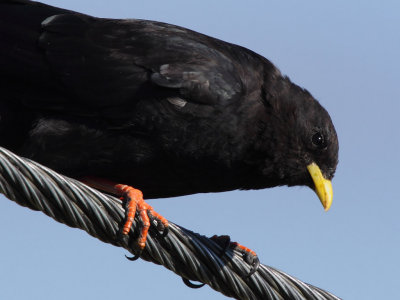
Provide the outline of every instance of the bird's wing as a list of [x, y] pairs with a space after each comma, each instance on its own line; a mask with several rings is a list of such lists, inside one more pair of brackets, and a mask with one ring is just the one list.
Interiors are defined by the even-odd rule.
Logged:
[[226, 55], [224, 43], [180, 27], [151, 21], [102, 19], [76, 14], [62, 14], [49, 17], [41, 23], [43, 31], [39, 39], [39, 46], [44, 52], [46, 61], [55, 77], [71, 97], [90, 107], [104, 107], [126, 105], [134, 105], [135, 102], [148, 99], [160, 99], [168, 97], [183, 97], [186, 101], [204, 104], [223, 104], [237, 98], [242, 92], [243, 88], [239, 73], [233, 59]]

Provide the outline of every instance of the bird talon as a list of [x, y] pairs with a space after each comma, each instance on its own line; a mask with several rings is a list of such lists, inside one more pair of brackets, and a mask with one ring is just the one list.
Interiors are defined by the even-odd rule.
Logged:
[[[149, 210], [148, 209], [147, 214], [150, 220], [150, 222], [155, 228], [156, 226], [156, 229], [162, 231], [163, 224], [156, 217], [152, 214], [151, 210]], [[160, 229], [161, 227], [161, 230]]]
[[157, 225], [158, 224], [157, 220], [152, 213], [151, 210], [148, 210], [147, 213], [148, 216], [150, 221], [153, 225]]
[[217, 243], [222, 249], [218, 256], [221, 257], [224, 255], [229, 248], [231, 244], [231, 241], [230, 236], [226, 235], [220, 235], [222, 236], [215, 235], [210, 238], [210, 239]]
[[135, 261], [140, 258], [142, 250], [140, 250], [137, 255], [136, 253], [134, 256], [130, 257], [126, 255], [125, 256], [128, 260], [133, 261]]
[[248, 264], [252, 266], [249, 273], [244, 275], [247, 277], [247, 278], [254, 274], [258, 269], [260, 265], [260, 262], [256, 253], [252, 250], [236, 242], [231, 243], [231, 244], [234, 248], [242, 253], [243, 260]]
[[199, 284], [195, 284], [193, 283], [189, 280], [183, 277], [182, 276], [182, 281], [183, 281], [185, 285], [191, 288], [196, 289], [203, 287], [205, 284], [206, 283]]
[[155, 209], [143, 200], [143, 193], [139, 190], [127, 185], [121, 184], [116, 184], [111, 181], [94, 177], [85, 177], [81, 180], [90, 186], [117, 196], [124, 201], [125, 215], [125, 221], [121, 230], [121, 239], [129, 235], [137, 212], [141, 225], [137, 245], [141, 252], [145, 248], [149, 229], [151, 224], [157, 223], [156, 227], [158, 231], [162, 231], [162, 236], [164, 237], [168, 231], [168, 221], [162, 216], [153, 210]]
[[129, 186], [120, 184], [118, 184], [114, 187], [123, 194], [126, 201], [126, 221], [123, 228], [123, 234], [128, 234], [133, 223], [137, 211], [142, 225], [138, 240], [138, 245], [140, 249], [144, 249], [146, 244], [148, 233], [151, 223], [153, 224], [157, 223], [156, 227], [160, 231], [160, 227], [163, 232], [162, 236], [164, 236], [165, 228], [169, 227], [168, 226], [168, 221], [154, 210], [151, 206], [144, 201], [142, 192], [139, 190]]
[[169, 227], [164, 227], [164, 229], [163, 229], [161, 237], [163, 238], [167, 236], [169, 232]]
[[151, 222], [154, 226], [156, 230], [153, 231], [157, 236], [158, 237], [164, 238], [168, 233], [169, 229], [168, 224], [164, 224], [162, 220], [161, 219], [154, 216], [151, 210], [149, 210], [148, 213], [149, 218]]
[[250, 277], [257, 271], [260, 265], [260, 261], [258, 258], [258, 256], [253, 256], [252, 254], [246, 253], [244, 259], [251, 267], [250, 271], [245, 277], [249, 278]]
[[217, 243], [222, 249], [222, 251], [219, 256], [221, 257], [229, 248], [235, 249], [242, 253], [243, 260], [248, 264], [251, 266], [250, 272], [247, 274], [245, 274], [245, 277], [249, 277], [255, 273], [258, 269], [260, 265], [260, 262], [256, 253], [252, 250], [244, 246], [243, 246], [236, 242], [231, 242], [231, 240], [229, 236], [228, 235], [224, 235], [220, 236], [215, 235], [210, 238], [210, 239]]

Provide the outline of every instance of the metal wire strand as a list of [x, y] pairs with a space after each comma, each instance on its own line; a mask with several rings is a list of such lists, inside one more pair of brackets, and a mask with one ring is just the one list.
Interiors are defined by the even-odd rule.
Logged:
[[[185, 279], [205, 283], [215, 290], [229, 297], [240, 299], [261, 299], [280, 300], [284, 299], [309, 300], [338, 300], [339, 298], [323, 290], [303, 282], [271, 267], [261, 264], [257, 271], [250, 277], [246, 276], [250, 270], [251, 266], [244, 262], [240, 253], [230, 249], [221, 255], [222, 249], [218, 244], [206, 237], [193, 232], [170, 222], [169, 234], [162, 238], [155, 229], [151, 230], [141, 258], [147, 261], [162, 265]], [[120, 200], [93, 189], [76, 180], [65, 177], [33, 161], [18, 156], [3, 148], [0, 148], [0, 192], [12, 201], [35, 210], [39, 210], [56, 220], [69, 226], [81, 229], [104, 242], [124, 248], [135, 255], [135, 243], [137, 236], [137, 230], [132, 230], [126, 238], [121, 238], [120, 231], [121, 226], [124, 222], [125, 213]], [[133, 228], [141, 223], [136, 217]]]

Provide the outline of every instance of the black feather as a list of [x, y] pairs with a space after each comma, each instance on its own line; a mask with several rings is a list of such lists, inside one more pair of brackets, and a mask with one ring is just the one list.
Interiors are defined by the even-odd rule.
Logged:
[[[314, 160], [328, 179], [333, 177], [338, 158], [338, 142], [334, 127], [328, 114], [310, 93], [294, 84], [277, 70], [270, 61], [247, 49], [180, 27], [155, 21], [102, 19], [30, 1], [4, 1], [0, 2], [0, 90], [0, 145], [72, 177], [91, 176], [103, 177], [142, 189], [147, 197], [165, 197], [204, 192], [213, 192], [237, 189], [256, 189], [282, 185], [313, 185], [305, 166]], [[313, 146], [312, 138], [316, 131], [323, 135], [327, 146], [322, 149]]]

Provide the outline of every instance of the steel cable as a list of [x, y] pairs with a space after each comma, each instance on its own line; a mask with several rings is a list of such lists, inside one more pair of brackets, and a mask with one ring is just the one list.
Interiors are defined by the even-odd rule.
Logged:
[[[245, 275], [249, 273], [251, 267], [243, 259], [241, 253], [230, 249], [224, 252], [218, 244], [208, 238], [169, 222], [169, 233], [164, 237], [160, 236], [152, 225], [149, 236], [141, 258], [147, 261], [162, 265], [184, 278], [204, 283], [227, 296], [239, 299], [264, 299], [279, 300], [283, 299], [310, 300], [338, 300], [339, 298], [323, 290], [303, 282], [271, 267], [261, 264], [257, 271], [249, 277]], [[135, 255], [135, 243], [137, 236], [137, 230], [132, 230], [126, 238], [121, 238], [120, 229], [124, 221], [125, 213], [120, 200], [93, 189], [78, 181], [61, 175], [33, 161], [18, 156], [3, 148], [0, 148], [0, 193], [4, 194], [7, 198], [21, 205], [35, 210], [39, 210], [56, 220], [69, 226], [81, 229], [104, 242], [124, 248]], [[140, 226], [140, 222], [136, 217], [133, 227]]]

